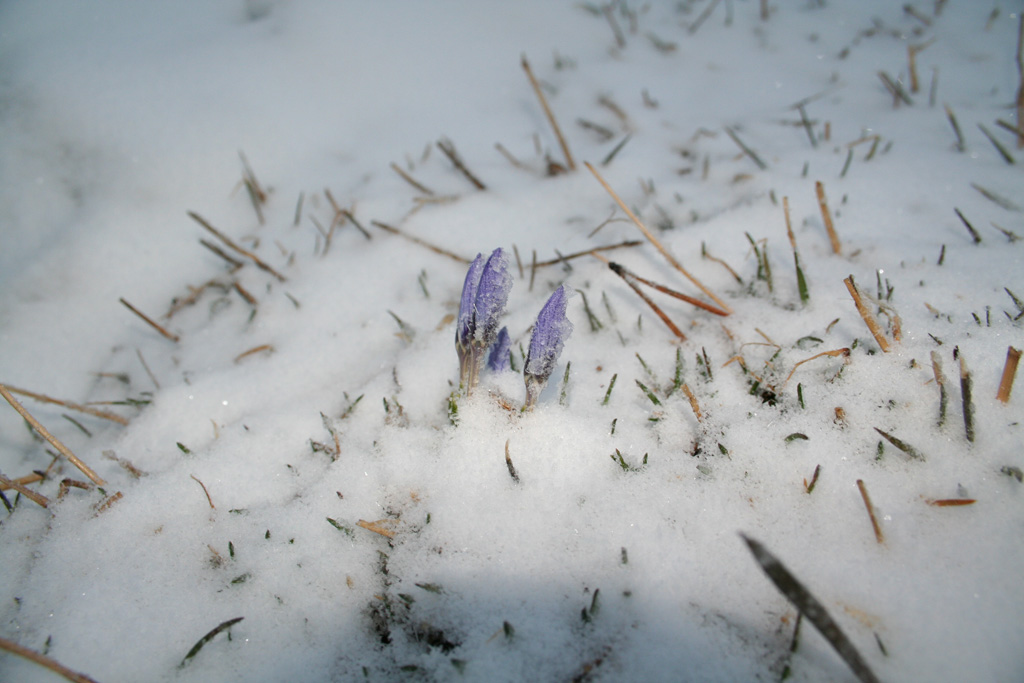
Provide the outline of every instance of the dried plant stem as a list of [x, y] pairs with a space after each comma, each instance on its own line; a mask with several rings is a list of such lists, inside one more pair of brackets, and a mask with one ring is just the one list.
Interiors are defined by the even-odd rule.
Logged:
[[129, 421], [122, 416], [106, 411], [50, 397], [45, 395], [14, 387], [10, 385], [5, 385], [9, 392], [32, 398], [41, 402], [59, 405], [69, 409], [112, 421], [127, 426]]
[[724, 129], [727, 134], [731, 139], [758, 167], [761, 171], [767, 169], [767, 164], [750, 148], [743, 142], [729, 126], [725, 126]]
[[380, 525], [390, 522], [392, 520], [379, 520], [372, 522], [368, 522], [364, 520], [358, 520], [355, 525], [391, 539], [395, 538], [395, 532]]
[[815, 185], [816, 193], [824, 224], [830, 240], [833, 252], [836, 254], [841, 254], [841, 244], [838, 236], [835, 230], [832, 217], [828, 207], [824, 187], [822, 181], [817, 181]]
[[966, 148], [961, 130], [955, 115], [953, 111], [948, 104], [944, 105], [944, 106], [947, 117], [952, 127], [956, 137], [956, 148], [958, 152], [964, 152]]
[[825, 608], [782, 563], [759, 542], [745, 535], [741, 534], [758, 564], [775, 586], [804, 617], [813, 624], [862, 683], [879, 683], [879, 680], [873, 673], [866, 662], [829, 614]]
[[274, 347], [270, 344], [262, 344], [247, 350], [241, 353], [234, 358], [234, 362], [238, 363], [243, 359], [254, 354], [265, 351], [274, 352]]
[[698, 422], [703, 422], [703, 416], [698, 402], [692, 391], [686, 383], [683, 383], [681, 388], [688, 400]]
[[269, 273], [275, 277], [281, 282], [285, 282], [287, 278], [278, 272], [268, 264], [263, 261], [255, 254], [243, 248], [215, 228], [203, 218], [196, 213], [191, 211], [187, 214], [205, 229], [222, 241], [225, 245], [249, 259], [259, 268]]
[[0, 490], [12, 489], [23, 495], [45, 509], [49, 503], [49, 499], [42, 495], [35, 492], [30, 489], [26, 488], [22, 482], [15, 480], [11, 480], [0, 473]]
[[[1019, 127], [1024, 127], [1024, 12], [1019, 16], [1018, 39], [1016, 60], [1020, 81], [1016, 97], [1017, 122]], [[1018, 135], [1017, 144], [1018, 148], [1024, 147], [1024, 130], [1018, 129]]]
[[876, 516], [874, 508], [872, 504], [863, 480], [858, 479], [856, 483], [859, 490], [869, 516], [876, 539], [878, 544], [884, 544], [884, 536]]
[[824, 351], [796, 363], [787, 377], [782, 386], [784, 388], [798, 368], [803, 364], [823, 356], [835, 357], [842, 356], [847, 359], [847, 363], [850, 355], [850, 349], [846, 347], [839, 349]]
[[516, 484], [520, 484], [520, 479], [510, 457], [509, 448], [510, 440], [506, 440], [505, 449], [505, 460], [508, 471], [511, 477]]
[[203, 482], [193, 475], [189, 476], [201, 486], [208, 501], [208, 503], [211, 509], [216, 509], [211, 497], [207, 488]]
[[[627, 283], [634, 291], [655, 313], [663, 322], [681, 341], [685, 341], [687, 337], [663, 311], [644, 293], [630, 276], [621, 269], [612, 268], [613, 271]], [[609, 263], [609, 268], [617, 264]]]
[[681, 293], [642, 277], [630, 271], [623, 266], [617, 263], [612, 262], [593, 252], [592, 255], [608, 264], [609, 268], [621, 276], [644, 284], [658, 291], [683, 301], [714, 314], [725, 317], [729, 314], [725, 311], [697, 299]]
[[942, 427], [945, 423], [948, 401], [947, 381], [943, 373], [941, 361], [938, 351], [931, 351], [931, 357], [935, 379], [939, 387], [940, 391], [939, 416], [937, 422], [937, 427]]
[[76, 466], [82, 473], [99, 486], [105, 485], [105, 481], [83, 462], [29, 413], [4, 385], [0, 384], [0, 395], [35, 429], [37, 433], [45, 439], [60, 453]]
[[801, 266], [795, 238], [791, 225], [790, 211], [789, 206], [788, 197], [783, 197], [783, 204], [787, 235], [793, 251], [798, 291], [802, 303], [806, 304], [809, 299], [809, 292], [803, 270]]
[[638, 240], [629, 240], [617, 244], [595, 247], [589, 250], [572, 253], [558, 258], [536, 263], [537, 268], [552, 266], [570, 260], [589, 255], [593, 255], [597, 252], [614, 250], [622, 248], [636, 247], [644, 243]]
[[122, 297], [119, 300], [122, 304], [148, 324], [164, 337], [176, 343], [180, 341], [180, 337], [170, 332], [165, 328], [147, 316]]
[[566, 160], [567, 167], [570, 171], [575, 170], [576, 166], [568, 145], [559, 127], [556, 119], [548, 103], [540, 85], [533, 73], [528, 61], [524, 54], [521, 59], [521, 65], [529, 80], [561, 147], [564, 156]]
[[878, 324], [874, 317], [865, 305], [861, 296], [855, 285], [851, 274], [844, 282], [854, 301], [857, 309], [882, 351], [885, 352], [890, 352], [890, 346]]
[[5, 638], [0, 638], [0, 649], [22, 657], [48, 669], [74, 683], [97, 683], [95, 679], [67, 668], [51, 658], [34, 651]]
[[413, 178], [396, 164], [393, 161], [390, 166], [399, 176], [409, 184], [420, 192], [431, 197], [435, 195], [433, 191], [420, 183]]
[[968, 442], [973, 443], [975, 439], [974, 420], [974, 409], [972, 397], [972, 378], [965, 361], [962, 351], [959, 355], [960, 377], [962, 404], [965, 432]]
[[1009, 402], [1010, 396], [1021, 354], [1021, 351], [1009, 345], [1007, 355], [996, 398], [1005, 404]]
[[461, 264], [469, 264], [470, 260], [456, 254], [448, 250], [406, 233], [397, 228], [375, 220], [371, 223], [379, 228], [391, 233], [399, 236], [409, 241], [424, 247], [436, 253], [447, 257]]
[[586, 166], [592, 173], [598, 181], [641, 231], [669, 263], [716, 303], [728, 314], [732, 314], [732, 309], [691, 274], [670, 254], [615, 192], [589, 162], [584, 162]]
[[468, 168], [458, 154], [452, 141], [446, 138], [443, 138], [437, 141], [437, 146], [453, 164], [458, 171], [462, 173], [465, 178], [479, 190], [486, 190], [486, 185], [475, 176]]

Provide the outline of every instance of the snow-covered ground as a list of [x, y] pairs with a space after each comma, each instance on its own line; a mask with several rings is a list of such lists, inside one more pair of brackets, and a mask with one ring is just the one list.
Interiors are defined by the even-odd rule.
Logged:
[[[100, 681], [426, 680], [847, 681], [856, 676], [808, 621], [794, 640], [797, 611], [761, 570], [739, 534], [759, 540], [819, 599], [880, 680], [1020, 680], [1024, 675], [1022, 395], [995, 400], [1009, 346], [1021, 348], [1024, 278], [1021, 161], [1014, 134], [996, 121], [1017, 125], [1019, 3], [775, 0], [765, 20], [755, 0], [658, 2], [342, 3], [276, 0], [0, 3], [0, 383], [117, 413], [126, 425], [20, 395], [23, 405], [106, 483], [79, 489], [86, 476], [31, 433], [13, 409], [0, 409], [0, 470], [46, 497], [45, 508], [10, 489], [0, 532], [0, 636]], [[468, 260], [499, 247], [519, 256], [505, 319], [518, 372], [538, 310], [562, 282], [579, 292], [568, 303], [574, 331], [535, 410], [522, 414], [523, 375], [493, 372], [448, 416], [459, 375], [454, 322]], [[598, 257], [558, 258], [638, 239], [602, 255], [641, 276], [711, 303], [647, 241], [582, 162], [588, 161], [689, 272], [733, 311], [724, 318], [643, 287], [686, 337], [684, 342]], [[0, 652], [0, 680], [49, 681], [56, 675], [20, 656]], [[526, 56], [566, 137], [576, 168], [564, 173], [567, 160], [520, 63]], [[810, 300], [802, 304], [782, 205], [786, 198]], [[959, 359], [971, 374], [974, 441], [967, 440]], [[852, 275], [883, 337], [872, 336], [843, 280]], [[243, 181], [242, 151], [264, 197], [261, 223]], [[834, 254], [815, 190], [820, 180], [842, 250]], [[441, 152], [447, 141], [486, 189], [478, 189]], [[269, 268], [232, 249], [187, 214], [192, 211]], [[172, 342], [121, 304], [122, 297], [168, 330]], [[943, 367], [947, 405], [943, 421], [933, 359]], [[190, 657], [185, 655], [215, 627], [238, 617]], [[908, 50], [916, 56], [917, 90], [912, 92]], [[895, 101], [880, 72], [912, 103]], [[1018, 161], [1007, 162], [979, 124]], [[218, 244], [238, 268], [199, 242]], [[878, 537], [857, 481], [870, 497]]]

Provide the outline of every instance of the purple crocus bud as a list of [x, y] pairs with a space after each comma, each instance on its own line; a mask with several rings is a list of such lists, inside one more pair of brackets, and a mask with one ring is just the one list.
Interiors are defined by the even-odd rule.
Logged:
[[512, 278], [508, 271], [508, 256], [498, 247], [485, 262], [479, 253], [470, 266], [464, 283], [456, 332], [456, 347], [460, 363], [460, 385], [468, 394], [475, 385], [486, 350], [497, 339], [498, 319], [503, 313], [512, 284]]
[[510, 361], [509, 352], [511, 341], [507, 327], [502, 327], [498, 334], [495, 342], [491, 348], [487, 364], [489, 369], [494, 372], [500, 372], [509, 368]]
[[526, 390], [526, 399], [524, 410], [532, 409], [553, 371], [562, 350], [565, 341], [571, 334], [573, 327], [566, 316], [567, 301], [573, 290], [563, 284], [553, 293], [539, 313], [531, 338], [524, 371]]

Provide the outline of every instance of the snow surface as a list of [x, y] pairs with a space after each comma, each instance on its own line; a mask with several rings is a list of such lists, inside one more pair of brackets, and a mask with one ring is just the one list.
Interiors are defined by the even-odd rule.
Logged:
[[[773, 1], [767, 22], [753, 0], [720, 3], [697, 25], [709, 2], [618, 2], [610, 11], [626, 43], [619, 47], [608, 18], [574, 2], [333, 3], [274, 0], [0, 3], [0, 381], [74, 402], [113, 401], [128, 427], [23, 398], [29, 410], [107, 481], [102, 490], [71, 488], [58, 503], [60, 479], [85, 477], [62, 459], [35, 489], [52, 500], [47, 510], [20, 496], [0, 527], [0, 635], [102, 681], [444, 680], [771, 681], [849, 681], [854, 675], [808, 623], [790, 655], [796, 612], [756, 565], [737, 532], [761, 540], [824, 604], [882, 680], [1024, 680], [1023, 485], [1000, 469], [1021, 467], [1022, 387], [1006, 405], [994, 399], [1008, 346], [1024, 345], [1018, 307], [1003, 288], [1024, 296], [1023, 248], [992, 225], [1023, 235], [1020, 163], [1008, 165], [975, 124], [982, 124], [1021, 161], [1012, 136], [994, 121], [1014, 118], [1019, 3], [915, 2], [918, 19], [895, 1]], [[535, 412], [521, 416], [522, 376], [489, 374], [450, 424], [447, 403], [459, 375], [452, 332], [466, 266], [373, 226], [374, 219], [469, 258], [501, 247], [521, 254], [505, 320], [517, 354], [543, 301], [563, 281], [585, 295], [597, 327], [577, 295], [568, 308], [575, 331]], [[519, 62], [527, 55], [578, 161], [589, 160], [682, 263], [735, 311], [723, 319], [647, 289], [689, 338], [682, 344], [621, 280], [593, 256], [537, 269], [532, 288], [529, 263], [642, 237], [587, 170], [547, 176], [548, 162], [566, 162]], [[52, 458], [13, 410], [0, 410], [0, 472], [13, 479], [50, 467]], [[890, 285], [903, 339], [881, 354], [842, 282], [851, 273], [866, 295]], [[643, 277], [701, 296], [650, 244], [604, 253]], [[193, 210], [288, 278], [284, 283], [249, 262], [235, 272], [197, 241], [214, 238], [186, 215]], [[917, 54], [921, 88], [897, 108], [878, 75], [882, 70], [909, 89], [907, 47], [929, 44]], [[973, 373], [976, 440], [965, 439], [955, 347]], [[12, 654], [0, 654], [0, 680], [51, 681], [56, 675]], [[811, 300], [801, 306], [781, 204], [787, 196]], [[243, 187], [240, 149], [269, 193], [261, 226]], [[312, 219], [328, 229], [334, 216], [324, 188], [373, 235], [368, 241], [348, 221], [334, 229], [328, 250]], [[445, 136], [488, 189], [476, 190], [433, 144]], [[843, 249], [833, 255], [814, 192], [822, 180]], [[931, 356], [936, 351], [949, 381], [949, 412], [942, 427]], [[121, 296], [181, 337], [171, 343], [118, 303]], [[189, 649], [217, 624], [240, 621], [179, 667]], [[885, 538], [877, 543], [856, 480], [865, 482]], [[394, 162], [445, 201], [429, 202], [388, 166]], [[702, 420], [674, 381], [677, 351]], [[746, 233], [767, 253], [774, 288], [769, 291]], [[915, 447], [923, 462], [882, 441], [876, 427]], [[726, 125], [764, 161], [763, 171], [725, 134]], [[196, 301], [165, 318], [173, 303], [212, 280]], [[960, 152], [943, 104], [956, 114], [967, 148]], [[803, 101], [818, 146], [813, 148], [794, 105]], [[795, 366], [818, 352], [852, 347], [849, 359], [826, 356]], [[937, 508], [926, 501], [966, 497], [973, 505]], [[986, 198], [972, 183], [1013, 202], [1008, 209]], [[958, 208], [978, 231], [977, 245], [952, 209]], [[628, 133], [630, 139], [606, 167], [599, 164]], [[518, 169], [494, 148], [498, 141], [523, 164]], [[736, 269], [741, 283], [701, 250]], [[137, 479], [110, 454], [145, 472]], [[607, 127], [607, 139], [577, 121]], [[508, 476], [506, 445], [520, 482]], [[803, 485], [822, 466], [812, 494]], [[96, 513], [114, 491], [124, 497]]]

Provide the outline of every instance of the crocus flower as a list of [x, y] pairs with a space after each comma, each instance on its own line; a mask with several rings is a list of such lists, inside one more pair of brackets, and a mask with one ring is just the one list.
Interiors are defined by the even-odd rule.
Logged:
[[508, 271], [508, 256], [499, 247], [485, 260], [479, 253], [470, 266], [465, 279], [460, 305], [455, 341], [460, 363], [460, 384], [468, 394], [476, 383], [484, 354], [498, 337], [498, 320], [504, 310], [512, 283], [512, 278]]
[[509, 351], [511, 343], [511, 339], [508, 332], [507, 327], [502, 327], [498, 334], [495, 342], [491, 348], [488, 358], [488, 369], [494, 372], [500, 372], [508, 369], [510, 362]]
[[532, 409], [553, 371], [562, 350], [565, 341], [571, 334], [573, 327], [565, 315], [568, 297], [572, 294], [572, 289], [563, 284], [553, 293], [539, 313], [531, 338], [524, 371], [526, 390], [526, 398], [524, 410]]

